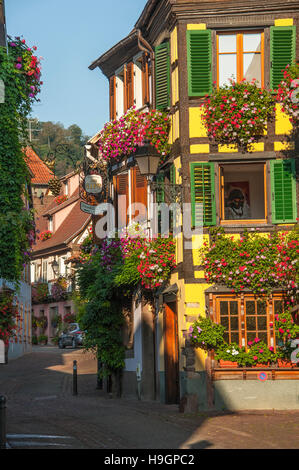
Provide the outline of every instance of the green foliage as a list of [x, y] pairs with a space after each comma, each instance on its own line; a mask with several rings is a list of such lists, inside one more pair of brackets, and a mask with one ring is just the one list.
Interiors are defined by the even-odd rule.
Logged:
[[31, 211], [24, 209], [24, 200], [27, 196], [27, 189], [30, 179], [29, 174], [22, 150], [27, 136], [26, 132], [27, 118], [36, 94], [39, 90], [39, 76], [31, 63], [33, 59], [32, 51], [18, 39], [13, 43], [9, 43], [8, 54], [5, 48], [0, 48], [0, 79], [5, 83], [5, 102], [0, 104], [0, 203], [1, 209], [0, 226], [0, 276], [12, 282], [19, 281], [30, 248], [29, 231], [33, 229], [33, 219]]
[[124, 347], [122, 342], [121, 331], [123, 323], [122, 307], [123, 293], [115, 286], [115, 279], [120, 272], [121, 261], [108, 270], [104, 266], [100, 264], [100, 256], [98, 253], [94, 258], [79, 269], [79, 282], [80, 294], [87, 302], [84, 309], [84, 313], [80, 316], [79, 320], [80, 328], [85, 332], [84, 347], [94, 351], [99, 359], [105, 366], [104, 373], [108, 375], [124, 367]]
[[191, 343], [200, 347], [206, 350], [215, 349], [219, 345], [223, 344], [223, 336], [225, 329], [222, 325], [219, 325], [213, 322], [208, 318], [200, 318], [190, 327], [189, 331], [189, 335]]
[[74, 163], [82, 161], [84, 154], [84, 146], [90, 137], [84, 135], [83, 132], [79, 126], [75, 124], [65, 128], [62, 123], [49, 122], [37, 122], [32, 124], [33, 147], [37, 154], [45, 161], [47, 161], [48, 154], [55, 151], [56, 146], [64, 143], [68, 145], [68, 153], [59, 152], [56, 156], [55, 174], [60, 177], [74, 170], [72, 162], [67, 155], [69, 154], [74, 162]]
[[240, 239], [236, 239], [232, 236], [226, 236], [221, 226], [210, 230], [211, 238], [210, 247], [206, 242], [200, 252], [203, 257], [203, 262], [205, 269], [205, 277], [208, 283], [221, 284], [231, 288], [232, 293], [239, 293], [248, 288], [256, 295], [269, 295], [277, 287], [285, 290], [290, 302], [295, 302], [297, 296], [298, 282], [298, 258], [299, 236], [298, 227], [288, 233], [265, 235], [257, 232], [249, 233], [246, 229]]

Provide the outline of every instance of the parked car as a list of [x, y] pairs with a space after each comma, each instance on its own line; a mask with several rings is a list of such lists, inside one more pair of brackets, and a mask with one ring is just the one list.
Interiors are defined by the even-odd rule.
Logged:
[[71, 323], [61, 334], [58, 341], [58, 347], [63, 350], [66, 346], [70, 346], [73, 348], [77, 348], [78, 346], [82, 346], [83, 342], [83, 332], [81, 331], [78, 323]]

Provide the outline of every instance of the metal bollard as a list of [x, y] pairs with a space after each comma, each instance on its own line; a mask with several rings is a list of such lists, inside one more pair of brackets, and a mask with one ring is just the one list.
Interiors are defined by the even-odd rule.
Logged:
[[75, 397], [78, 393], [77, 392], [77, 362], [75, 359], [73, 362], [73, 394]]
[[0, 449], [6, 449], [6, 397], [4, 396], [0, 396]]

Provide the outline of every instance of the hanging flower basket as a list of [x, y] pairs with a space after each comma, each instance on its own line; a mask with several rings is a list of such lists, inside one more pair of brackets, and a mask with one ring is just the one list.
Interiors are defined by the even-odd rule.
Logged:
[[222, 86], [218, 89], [215, 87], [211, 95], [207, 96], [203, 106], [204, 112], [203, 117], [208, 133], [210, 139], [218, 144], [235, 145], [239, 146], [241, 150], [248, 151], [248, 146], [261, 139], [264, 135], [267, 128], [267, 123], [273, 118], [274, 112], [274, 100], [271, 94], [267, 91], [258, 87], [255, 80], [249, 83], [244, 80], [239, 84], [231, 80], [231, 84]]
[[170, 127], [170, 119], [167, 113], [155, 110], [148, 112], [137, 111], [132, 107], [126, 114], [119, 119], [107, 123], [101, 133], [98, 143], [99, 149], [103, 159], [111, 161], [116, 161], [123, 157], [134, 154], [139, 146], [143, 146], [145, 141], [149, 141], [154, 148], [161, 156], [161, 161], [164, 161], [170, 153], [170, 146], [168, 142]]

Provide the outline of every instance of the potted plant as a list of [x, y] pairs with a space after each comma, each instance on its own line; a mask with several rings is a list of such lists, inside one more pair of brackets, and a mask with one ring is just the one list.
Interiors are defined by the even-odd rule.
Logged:
[[212, 322], [210, 318], [199, 318], [189, 329], [189, 338], [193, 346], [199, 347], [205, 350], [215, 350], [218, 346], [222, 346], [224, 343], [223, 335], [225, 328], [221, 325]]
[[215, 353], [215, 357], [219, 362], [220, 367], [225, 368], [235, 368], [239, 367], [244, 350], [239, 347], [236, 343], [232, 343], [230, 344], [224, 343], [222, 346], [218, 347]]
[[38, 339], [36, 335], [33, 335], [32, 338], [32, 345], [37, 345], [38, 343]]
[[48, 341], [48, 336], [44, 335], [40, 335], [38, 338], [38, 343], [42, 345], [47, 345]]
[[45, 330], [46, 329], [48, 325], [48, 321], [47, 317], [43, 315], [43, 316], [37, 318], [37, 326], [43, 330]]

